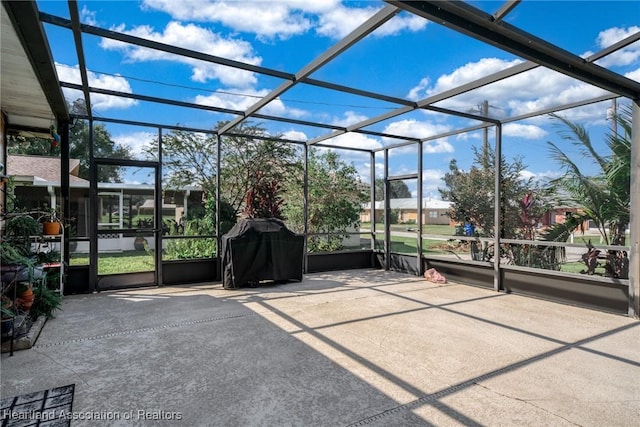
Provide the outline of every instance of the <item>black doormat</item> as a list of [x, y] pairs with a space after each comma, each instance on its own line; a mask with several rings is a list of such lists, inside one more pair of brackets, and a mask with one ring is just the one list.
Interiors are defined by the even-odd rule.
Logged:
[[0, 400], [1, 427], [31, 426], [44, 427], [58, 427], [69, 426], [74, 415], [72, 409], [75, 386], [74, 384], [64, 386], [13, 397], [4, 398]]

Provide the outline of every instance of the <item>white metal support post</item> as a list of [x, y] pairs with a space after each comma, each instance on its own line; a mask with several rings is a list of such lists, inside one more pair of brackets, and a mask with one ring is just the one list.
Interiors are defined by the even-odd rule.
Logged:
[[637, 99], [632, 102], [632, 124], [631, 147], [630, 172], [630, 227], [629, 244], [630, 248], [629, 261], [629, 308], [628, 313], [630, 317], [640, 318], [640, 99]]
[[371, 184], [370, 189], [370, 217], [369, 215], [370, 222], [371, 244], [371, 250], [375, 252], [376, 248], [376, 219], [375, 212], [376, 208], [375, 201], [376, 203], [375, 194], [375, 178], [376, 180], [375, 170], [376, 154], [372, 151], [370, 154], [370, 180]]
[[390, 194], [389, 171], [389, 149], [385, 149], [384, 152], [384, 224], [385, 234], [384, 241], [385, 261], [384, 270], [390, 270], [390, 256], [391, 252], [390, 248], [391, 244], [390, 235], [390, 209], [391, 211], [390, 202]]
[[417, 209], [417, 234], [416, 236], [417, 240], [416, 244], [417, 250], [417, 270], [419, 277], [424, 274], [422, 255], [422, 239], [423, 217], [423, 146], [423, 142], [421, 141], [417, 143], [418, 157], [418, 161], [417, 168], [418, 172], [417, 187], [417, 199], [418, 204]]
[[304, 158], [304, 165], [303, 188], [303, 220], [304, 224], [303, 259], [303, 273], [308, 274], [308, 244], [309, 222], [309, 146], [305, 143], [303, 152]]
[[501, 183], [501, 172], [502, 142], [501, 125], [497, 123], [496, 128], [495, 157], [494, 164], [494, 228], [494, 258], [493, 262], [494, 266], [494, 290], [498, 292], [501, 288], [500, 253], [500, 243], [502, 228], [502, 210]]

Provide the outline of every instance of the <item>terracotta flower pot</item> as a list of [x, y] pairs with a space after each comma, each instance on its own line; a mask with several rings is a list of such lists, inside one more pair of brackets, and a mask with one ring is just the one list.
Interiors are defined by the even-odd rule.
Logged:
[[58, 222], [44, 222], [43, 225], [43, 234], [46, 235], [56, 235], [60, 234], [61, 228], [61, 224]]
[[146, 250], [145, 249], [145, 245], [149, 244], [148, 243], [146, 239], [142, 237], [136, 237], [134, 241], [134, 246], [135, 250], [140, 251]]
[[19, 308], [24, 311], [29, 311], [33, 304], [35, 297], [33, 290], [31, 288], [27, 288], [20, 296], [20, 297], [16, 299], [16, 303]]

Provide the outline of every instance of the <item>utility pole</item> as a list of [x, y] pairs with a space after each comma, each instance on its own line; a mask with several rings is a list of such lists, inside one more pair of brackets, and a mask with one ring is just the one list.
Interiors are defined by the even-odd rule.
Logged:
[[[489, 161], [488, 152], [489, 148], [488, 144], [488, 127], [483, 127], [483, 140], [482, 161], [482, 165], [485, 170], [490, 168]], [[478, 113], [484, 117], [489, 117], [489, 108], [490, 108], [488, 100], [484, 100], [481, 104], [477, 105], [477, 107], [467, 110], [467, 112]]]
[[[489, 167], [488, 162], [488, 127], [484, 127], [483, 130], [483, 166], [486, 170]], [[480, 105], [481, 113], [486, 118], [489, 114], [489, 105], [488, 100], [484, 100], [482, 104]]]
[[611, 120], [612, 134], [613, 138], [617, 139], [618, 135], [617, 127], [617, 101], [615, 97], [612, 101], [612, 106], [609, 110], [608, 112], [609, 117], [607, 117]]

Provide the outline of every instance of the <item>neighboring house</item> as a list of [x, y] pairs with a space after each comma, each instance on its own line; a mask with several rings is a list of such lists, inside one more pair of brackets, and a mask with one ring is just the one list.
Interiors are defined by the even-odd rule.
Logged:
[[[547, 227], [552, 226], [555, 224], [563, 224], [565, 221], [567, 216], [571, 214], [577, 213], [581, 213], [582, 209], [574, 207], [558, 206], [548, 211], [545, 215], [542, 220], [542, 227]], [[594, 221], [585, 221], [582, 225], [583, 230], [587, 231], [592, 229], [593, 230], [597, 230], [597, 228], [593, 222]]]
[[[451, 206], [451, 202], [424, 198], [422, 201], [423, 205], [423, 216], [422, 221], [424, 225], [453, 225], [448, 215]], [[398, 223], [413, 223], [417, 222], [418, 214], [418, 200], [415, 198], [404, 198], [400, 199], [390, 199], [390, 208], [398, 213]], [[371, 203], [364, 205], [360, 217], [361, 222], [371, 222]], [[383, 218], [384, 206], [385, 201], [377, 201], [375, 204], [375, 211], [376, 219]]]
[[[50, 208], [60, 206], [60, 158], [56, 157], [23, 155], [7, 155], [7, 174], [13, 179], [15, 186], [14, 193], [19, 202], [21, 207], [31, 210], [36, 209], [42, 209], [44, 205]], [[69, 178], [71, 190], [71, 200], [82, 199], [84, 194], [88, 195], [89, 181], [77, 176], [79, 171], [80, 161], [72, 158], [69, 163]]]
[[[572, 214], [578, 214], [583, 213], [581, 206], [575, 203], [570, 201], [571, 199], [570, 195], [564, 189], [556, 189], [552, 199], [548, 200], [553, 206], [550, 210], [546, 212], [544, 216], [541, 220], [541, 227], [544, 228], [552, 226], [556, 224], [563, 224], [568, 216]], [[593, 221], [585, 221], [582, 225], [582, 229], [586, 231], [590, 229]]]
[[[11, 176], [18, 185], [23, 186], [27, 185], [42, 186], [43, 183], [55, 184], [60, 185], [60, 158], [56, 157], [25, 155], [8, 155], [7, 168], [6, 173]], [[80, 160], [76, 159], [70, 159], [69, 164], [69, 178], [71, 183], [88, 183], [88, 181], [79, 177], [78, 176], [80, 164]]]
[[[60, 157], [18, 155], [8, 155], [6, 172], [13, 180], [15, 184], [14, 193], [22, 208], [33, 210], [48, 207], [56, 207], [60, 205]], [[148, 184], [106, 183], [98, 183], [98, 208], [101, 213], [98, 226], [102, 230], [132, 228], [138, 228], [135, 218], [138, 214], [138, 208], [146, 214], [152, 214], [153, 208], [154, 185]], [[73, 237], [88, 237], [91, 225], [91, 219], [89, 215], [89, 181], [78, 177], [80, 163], [79, 159], [71, 159], [69, 164], [70, 198], [70, 211], [66, 216], [73, 219]], [[166, 191], [176, 203], [163, 203], [163, 219], [174, 218], [178, 222], [187, 212], [186, 206], [201, 206], [202, 192], [194, 188], [174, 191]], [[123, 237], [122, 233], [101, 234], [100, 251], [116, 251], [128, 249], [133, 238]]]
[[[447, 201], [428, 199], [426, 197], [423, 201], [423, 225], [457, 225], [448, 216], [452, 203]], [[398, 216], [398, 223], [413, 223], [417, 222], [417, 199], [413, 198], [403, 198], [401, 199], [391, 199], [390, 204], [391, 210], [397, 212]], [[541, 221], [541, 227], [547, 227], [557, 224], [564, 223], [566, 216], [570, 213], [581, 212], [579, 207], [559, 206], [554, 207], [545, 214]], [[370, 203], [367, 203], [363, 208], [360, 214], [360, 218], [361, 222], [371, 222]], [[384, 201], [377, 201], [375, 204], [375, 212], [377, 221], [381, 222], [383, 217], [384, 207]], [[583, 224], [584, 230], [596, 229], [591, 220], [587, 221]]]

